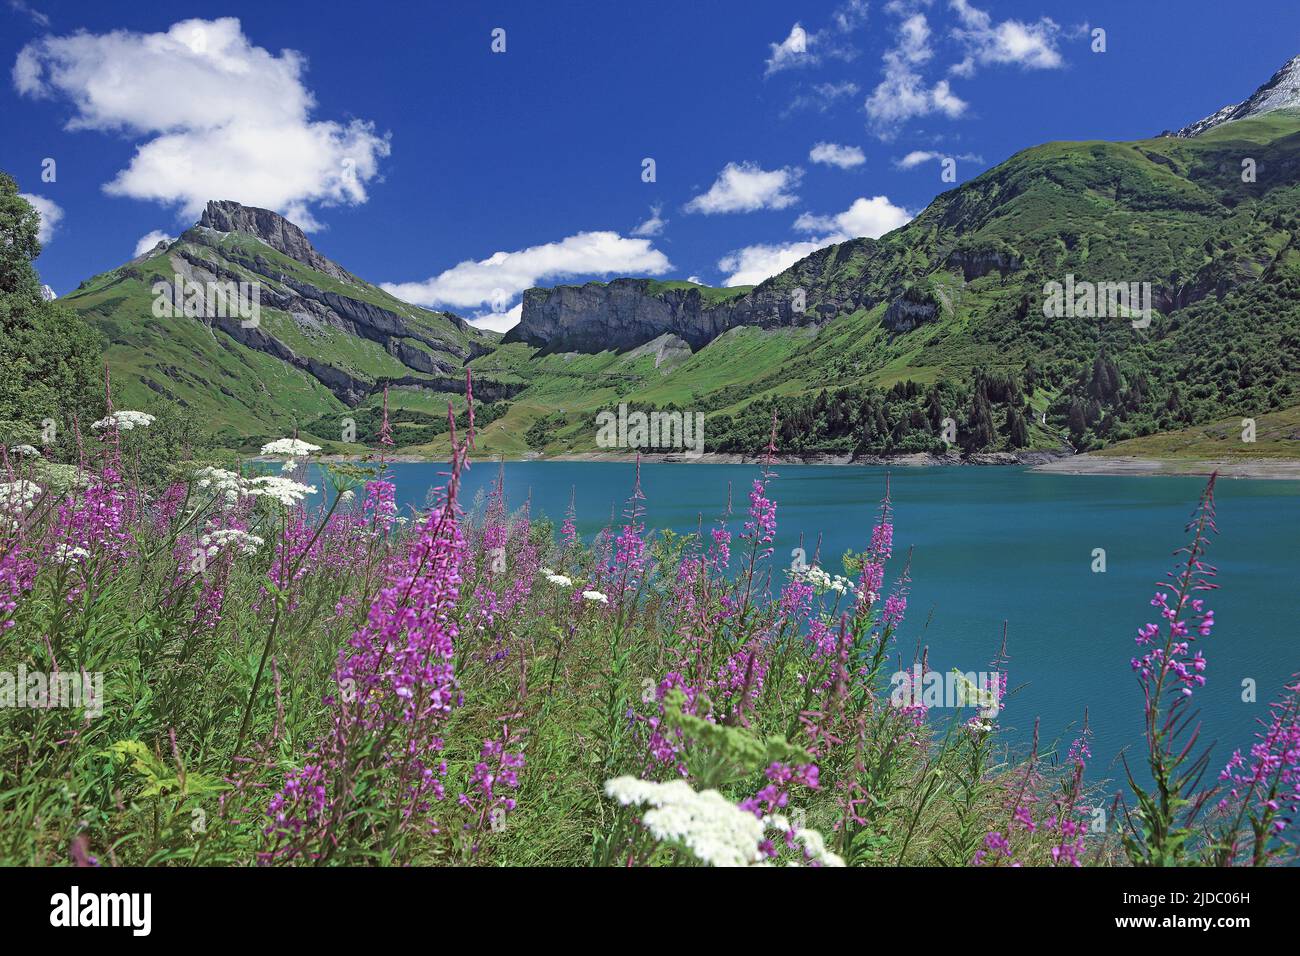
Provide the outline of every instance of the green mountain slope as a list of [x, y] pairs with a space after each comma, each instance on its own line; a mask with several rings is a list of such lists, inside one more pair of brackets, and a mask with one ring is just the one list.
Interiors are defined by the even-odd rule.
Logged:
[[[453, 316], [408, 306], [319, 256], [293, 226], [269, 213], [218, 203], [181, 239], [83, 285], [66, 303], [95, 321], [126, 399], [144, 407], [155, 393], [200, 409], [232, 446], [297, 427], [337, 449], [341, 419], [356, 419], [358, 442], [374, 442], [379, 392], [389, 384], [399, 442], [405, 451], [438, 454], [444, 443], [447, 399], [460, 407], [464, 364], [475, 370], [482, 453], [595, 451], [595, 413], [619, 405], [705, 412], [708, 450], [754, 453], [764, 446], [774, 410], [786, 452], [864, 454], [944, 450], [945, 418], [956, 423], [956, 442], [964, 451], [1083, 450], [1235, 416], [1260, 417], [1300, 402], [1300, 111], [1277, 110], [1184, 138], [1164, 137], [1127, 143], [1061, 142], [1030, 148], [934, 200], [914, 221], [879, 239], [857, 239], [822, 249], [753, 289], [714, 290], [688, 283], [627, 280], [528, 291], [521, 325], [504, 341]], [[263, 283], [262, 320], [254, 331], [235, 321], [152, 317], [152, 283], [183, 272]], [[1071, 277], [1077, 282], [1150, 283], [1153, 310], [1149, 327], [1135, 328], [1129, 315], [1045, 315], [1045, 286]]]
[[[440, 406], [444, 418], [447, 395], [462, 392], [465, 360], [493, 349], [499, 336], [473, 328], [455, 315], [419, 309], [356, 277], [318, 254], [296, 227], [269, 211], [213, 202], [198, 225], [122, 267], [89, 280], [62, 301], [91, 320], [101, 334], [122, 405], [146, 408], [153, 394], [172, 399], [200, 413], [226, 443], [234, 446], [297, 429], [322, 440], [342, 438], [344, 418], [365, 418], [386, 384], [428, 396], [429, 411]], [[197, 315], [173, 314], [170, 307], [177, 274], [187, 283], [258, 283], [260, 304], [256, 325], [206, 302]]]
[[[966, 449], [1089, 447], [1235, 414], [1259, 415], [1300, 402], [1300, 113], [1280, 111], [1228, 124], [1187, 140], [1166, 137], [1129, 143], [1051, 143], [1024, 151], [936, 200], [912, 222], [879, 240], [859, 239], [817, 251], [780, 275], [717, 308], [764, 313], [757, 329], [732, 328], [668, 370], [647, 370], [615, 355], [503, 359], [504, 349], [473, 363], [535, 379], [517, 400], [538, 404], [536, 444], [548, 451], [592, 447], [595, 427], [575, 413], [622, 401], [708, 410], [710, 448], [751, 452], [762, 445], [773, 407], [783, 422], [783, 448], [806, 451], [902, 451], [938, 448], [939, 422], [951, 415]], [[1044, 285], [1069, 275], [1082, 282], [1150, 282], [1154, 307], [1150, 327], [1136, 330], [1128, 317], [1049, 317], [1044, 314]], [[798, 289], [805, 291], [806, 311], [798, 316], [780, 311]], [[557, 379], [564, 382], [565, 414], [550, 410]], [[1242, 176], [1244, 160], [1253, 160], [1254, 180]], [[704, 308], [702, 322], [727, 325]], [[582, 340], [581, 330], [569, 326], [568, 340]]]

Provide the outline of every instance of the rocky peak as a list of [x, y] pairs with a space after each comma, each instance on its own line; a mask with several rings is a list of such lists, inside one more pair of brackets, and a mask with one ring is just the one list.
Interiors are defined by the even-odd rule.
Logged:
[[1247, 100], [1226, 106], [1214, 113], [1181, 129], [1172, 135], [1183, 138], [1195, 136], [1225, 123], [1284, 108], [1300, 108], [1300, 56], [1296, 56], [1283, 65], [1266, 83], [1258, 88]]
[[272, 248], [320, 272], [344, 280], [353, 278], [344, 269], [315, 250], [302, 229], [277, 213], [266, 209], [247, 206], [228, 200], [210, 200], [197, 224], [201, 227], [224, 233], [238, 232], [254, 236]]

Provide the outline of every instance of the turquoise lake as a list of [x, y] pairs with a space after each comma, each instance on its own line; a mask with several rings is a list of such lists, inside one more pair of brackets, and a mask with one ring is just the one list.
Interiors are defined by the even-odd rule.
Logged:
[[[1007, 624], [1010, 697], [998, 720], [1014, 742], [1028, 743], [1037, 716], [1044, 746], [1078, 729], [1086, 707], [1093, 736], [1090, 778], [1124, 779], [1118, 756], [1125, 746], [1141, 761], [1143, 700], [1129, 665], [1137, 628], [1152, 618], [1149, 601], [1180, 545], [1205, 479], [1053, 475], [1006, 467], [900, 468], [890, 471], [895, 518], [895, 556], [885, 579], [891, 583], [913, 547], [910, 602], [896, 648], [909, 663], [917, 640], [930, 647], [929, 664], [935, 670], [986, 671]], [[1212, 772], [1217, 773], [1234, 748], [1248, 748], [1258, 719], [1288, 676], [1300, 669], [1300, 482], [1220, 480], [1216, 495], [1219, 533], [1209, 549], [1220, 589], [1207, 595], [1217, 622], [1212, 636], [1198, 644], [1208, 658], [1207, 685], [1197, 694], [1205, 743], [1213, 743]], [[839, 555], [867, 544], [886, 481], [883, 467], [780, 466], [769, 491], [779, 505], [775, 560], [785, 567], [802, 534], [809, 556], [820, 534], [823, 567], [840, 572]], [[635, 477], [631, 463], [517, 462], [504, 465], [505, 485], [511, 511], [531, 496], [534, 511], [560, 522], [574, 488], [579, 530], [585, 542], [622, 511]], [[732, 486], [737, 533], [757, 467], [744, 465], [643, 464], [642, 479], [648, 526], [693, 531], [702, 517], [706, 527], [722, 513]], [[397, 464], [392, 469], [400, 504], [422, 507], [445, 465]], [[497, 464], [480, 461], [463, 477], [463, 507], [497, 478]], [[1256, 703], [1242, 702], [1242, 680], [1251, 678], [1258, 686]], [[1093, 551], [1105, 549], [1106, 573], [1093, 573]]]

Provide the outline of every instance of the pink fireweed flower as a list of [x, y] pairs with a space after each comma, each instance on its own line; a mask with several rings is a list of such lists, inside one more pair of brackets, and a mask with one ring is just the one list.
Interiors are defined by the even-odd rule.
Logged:
[[984, 861], [989, 853], [1009, 858], [1013, 855], [1009, 842], [1001, 831], [994, 831], [986, 834], [983, 848], [977, 851], [972, 862], [976, 866], [984, 865]]
[[882, 559], [889, 559], [892, 555], [893, 535], [894, 529], [892, 524], [883, 522], [874, 526], [870, 547], [870, 553]]
[[898, 594], [892, 594], [886, 601], [882, 616], [885, 623], [896, 625], [902, 621], [907, 605], [907, 600], [905, 596]]
[[[525, 765], [525, 757], [521, 751], [510, 752], [507, 748], [516, 742], [516, 736], [507, 727], [503, 731], [503, 740], [484, 740], [478, 762], [470, 775], [468, 790], [459, 794], [458, 803], [469, 810], [473, 817], [472, 821], [465, 824], [465, 830], [498, 830], [504, 827], [507, 815], [516, 809], [516, 799], [508, 793], [520, 787], [518, 775]], [[479, 844], [475, 843], [471, 852], [477, 852]]]
[[576, 486], [571, 491], [571, 499], [561, 528], [562, 550], [566, 553], [571, 552], [577, 543], [576, 518]]
[[1245, 817], [1249, 817], [1255, 837], [1253, 863], [1267, 862], [1277, 851], [1268, 841], [1292, 826], [1300, 809], [1300, 681], [1293, 677], [1293, 682], [1285, 685], [1283, 698], [1270, 704], [1268, 720], [1257, 720], [1263, 730], [1256, 733], [1256, 741], [1249, 750], [1249, 760], [1237, 749], [1218, 777], [1228, 786], [1228, 794], [1218, 802], [1221, 813], [1235, 808], [1236, 821], [1230, 832], [1231, 847], [1230, 858], [1236, 855], [1240, 822]]
[[710, 566], [717, 571], [724, 571], [728, 568], [730, 561], [730, 547], [732, 539], [732, 533], [722, 524], [712, 529], [710, 533], [712, 543], [708, 555]]
[[375, 480], [365, 483], [366, 496], [363, 505], [363, 514], [368, 525], [372, 525], [378, 532], [386, 534], [390, 531], [396, 519], [398, 513], [395, 484], [385, 480]]
[[361, 771], [383, 774], [366, 787], [379, 789], [366, 800], [382, 804], [380, 811], [411, 826], [418, 821], [435, 830], [431, 803], [444, 798], [441, 725], [461, 699], [453, 668], [454, 645], [458, 635], [456, 611], [466, 547], [455, 515], [454, 494], [457, 476], [454, 471], [446, 499], [428, 514], [409, 550], [394, 557], [385, 587], [377, 595], [364, 622], [340, 652], [335, 674], [336, 693], [325, 699], [334, 709], [333, 730], [317, 744], [312, 767], [289, 773], [269, 809], [271, 847], [259, 857], [265, 863], [328, 852], [333, 835], [347, 826], [345, 819], [353, 810], [354, 791]]
[[[756, 545], [770, 545], [774, 539], [776, 528], [776, 503], [766, 496], [764, 480], [755, 478], [749, 497], [750, 502], [749, 517], [745, 524], [741, 539], [753, 541]], [[767, 547], [759, 556], [766, 557], [772, 553], [773, 548]]]

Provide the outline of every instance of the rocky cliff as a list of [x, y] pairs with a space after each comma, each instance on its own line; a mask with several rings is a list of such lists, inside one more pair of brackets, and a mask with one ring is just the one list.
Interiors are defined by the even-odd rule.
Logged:
[[223, 233], [244, 233], [258, 238], [272, 248], [287, 255], [316, 271], [344, 281], [355, 280], [353, 276], [341, 267], [316, 251], [302, 230], [290, 221], [270, 210], [246, 206], [230, 200], [211, 200], [207, 205], [197, 224], [197, 228]]
[[823, 281], [832, 259], [855, 243], [848, 243], [815, 252], [793, 269], [752, 289], [715, 289], [687, 283], [664, 283], [646, 279], [617, 279], [607, 283], [529, 289], [523, 296], [521, 322], [507, 334], [506, 341], [524, 342], [550, 352], [591, 352], [630, 350], [666, 334], [676, 335], [696, 351], [737, 325], [771, 328], [815, 325], [862, 305], [861, 299], [851, 292], [837, 292]]
[[[1283, 65], [1271, 78], [1244, 101], [1226, 106], [1214, 113], [1171, 134], [1181, 138], [1193, 137], [1223, 124], [1280, 109], [1300, 108], [1300, 56], [1296, 56]], [[1163, 135], [1172, 135], [1166, 131]]]
[[[389, 387], [440, 394], [463, 389], [465, 363], [492, 350], [500, 338], [473, 327], [453, 313], [429, 311], [406, 303], [359, 278], [318, 251], [299, 227], [273, 211], [226, 201], [210, 201], [197, 223], [175, 240], [167, 240], [119, 268], [90, 279], [68, 298], [69, 305], [93, 318], [106, 337], [110, 359], [120, 357], [131, 371], [121, 383], [128, 396], [139, 387], [200, 409], [248, 434], [248, 411], [270, 431], [271, 422], [300, 420], [300, 409], [318, 410], [338, 402], [338, 413], [364, 404]], [[207, 288], [233, 285], [256, 290], [259, 312], [256, 322], [207, 302]], [[178, 276], [182, 295], [198, 294], [202, 301], [198, 309], [159, 309], [159, 297], [175, 307]], [[478, 389], [485, 401], [510, 395], [520, 387], [484, 380]]]

